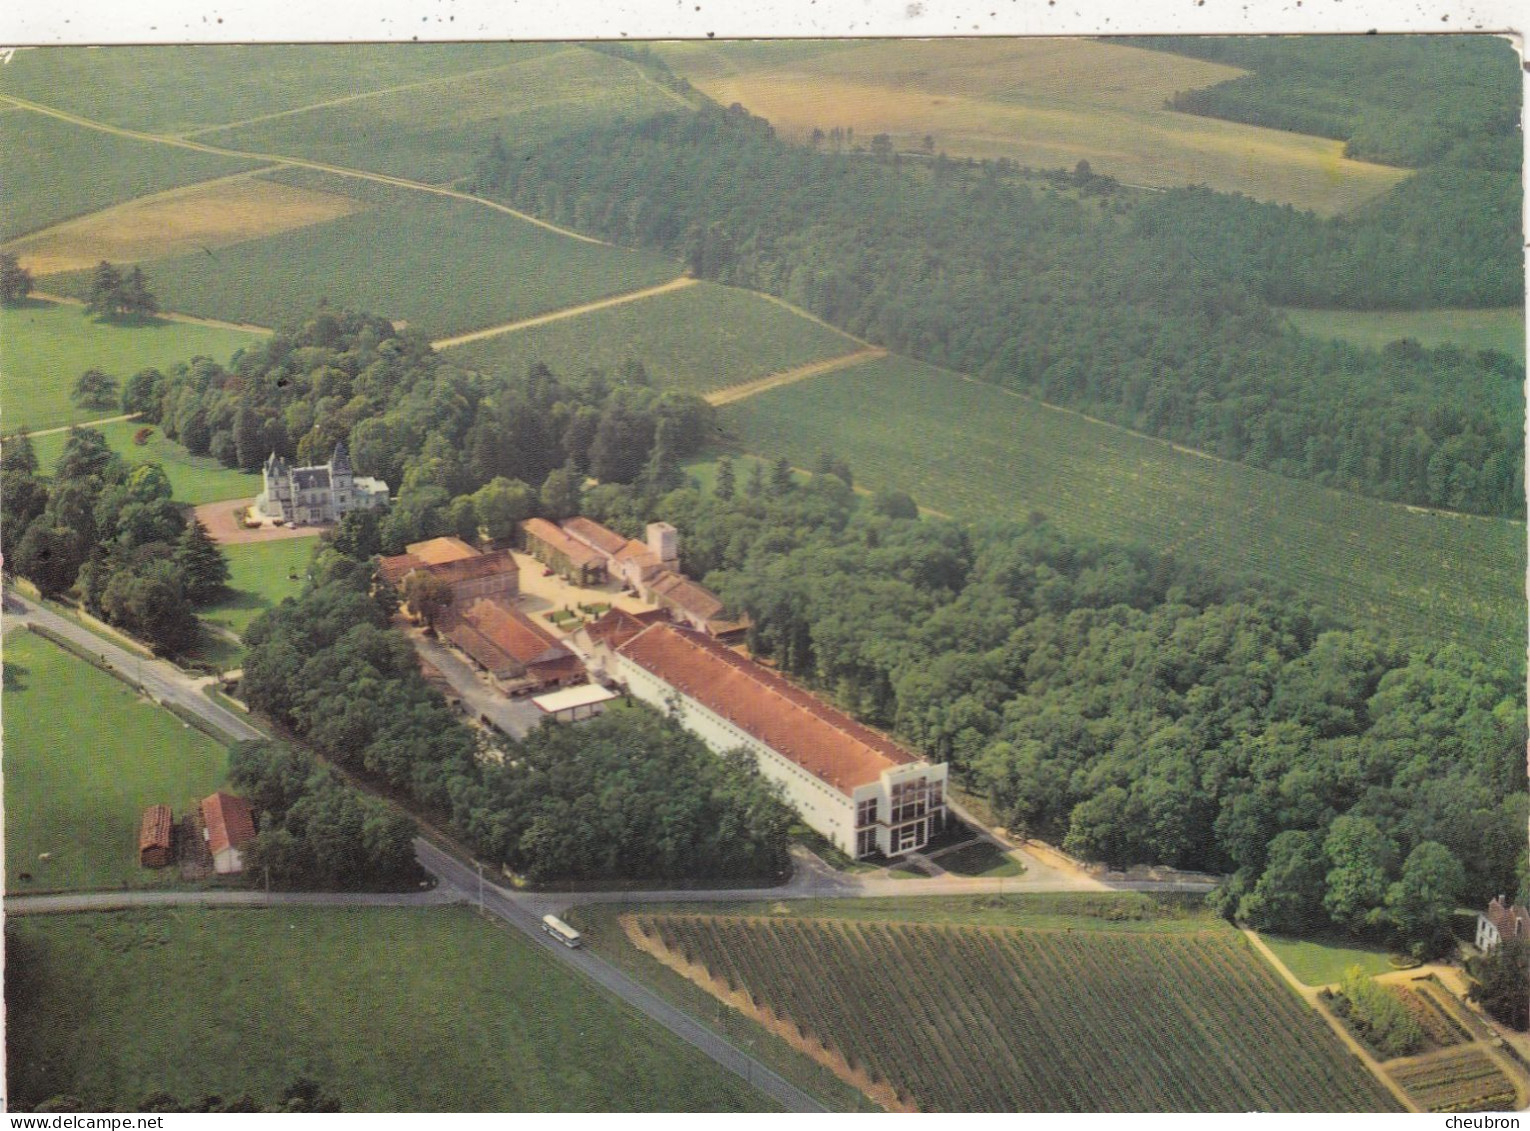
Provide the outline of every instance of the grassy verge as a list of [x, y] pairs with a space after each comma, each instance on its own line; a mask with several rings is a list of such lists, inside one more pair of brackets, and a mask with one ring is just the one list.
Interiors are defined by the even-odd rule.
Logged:
[[21, 428], [44, 429], [118, 415], [121, 408], [81, 409], [68, 396], [75, 381], [87, 370], [95, 367], [123, 381], [144, 367], [164, 368], [202, 354], [225, 364], [236, 350], [260, 339], [248, 332], [154, 319], [132, 324], [104, 323], [86, 315], [81, 307], [29, 299], [19, 307], [0, 307], [0, 373], [3, 377], [3, 402], [0, 413], [4, 431], [13, 432]]
[[1348, 624], [1383, 625], [1393, 637], [1416, 642], [1459, 641], [1510, 664], [1522, 663], [1525, 646], [1525, 531], [1522, 523], [1423, 512], [1322, 488], [1189, 452], [906, 359], [891, 358], [767, 392], [723, 410], [722, 419], [743, 446], [764, 456], [785, 455], [800, 467], [827, 449], [848, 459], [860, 484], [908, 489], [921, 505], [973, 521], [1020, 520], [1039, 510], [1066, 533], [1132, 543], [1203, 563], [1226, 576], [1262, 575], [1289, 586]]
[[999, 878], [1022, 875], [1025, 870], [1024, 866], [1006, 855], [989, 842], [984, 841], [943, 854], [932, 862], [947, 871], [960, 876]]
[[61, 1092], [78, 1096], [89, 1110], [133, 1109], [146, 1095], [162, 1090], [189, 1101], [211, 1093], [268, 1102], [299, 1075], [322, 1081], [348, 1111], [762, 1110], [764, 1097], [517, 936], [462, 909], [285, 909], [254, 911], [184, 909], [12, 920], [7, 926], [8, 1075], [13, 1106], [23, 1110]]
[[590, 904], [565, 913], [563, 917], [584, 934], [585, 945], [708, 1028], [835, 1111], [880, 1111], [876, 1105], [748, 1018], [719, 1004], [711, 995], [629, 944], [617, 920], [623, 908]]
[[[172, 872], [139, 868], [136, 838], [143, 809], [154, 803], [169, 803], [178, 813], [222, 784], [227, 772], [226, 749], [170, 713], [152, 705], [128, 685], [31, 633], [8, 631], [5, 641], [4, 719], [6, 886], [11, 891], [77, 889], [161, 884], [178, 878]], [[20, 873], [29, 872], [34, 879], [22, 883]]]

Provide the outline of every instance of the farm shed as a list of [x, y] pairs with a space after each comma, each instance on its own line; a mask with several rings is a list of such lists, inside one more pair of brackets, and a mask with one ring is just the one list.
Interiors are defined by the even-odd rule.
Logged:
[[597, 684], [582, 684], [532, 698], [533, 704], [545, 715], [559, 722], [571, 722], [603, 713], [606, 703], [617, 697], [616, 693]]
[[147, 808], [142, 817], [139, 840], [140, 866], [148, 868], [159, 868], [169, 866], [173, 861], [173, 816], [169, 805], [159, 804]]
[[205, 837], [217, 874], [237, 874], [243, 870], [241, 848], [255, 837], [256, 833], [249, 803], [243, 798], [220, 791], [201, 801]]

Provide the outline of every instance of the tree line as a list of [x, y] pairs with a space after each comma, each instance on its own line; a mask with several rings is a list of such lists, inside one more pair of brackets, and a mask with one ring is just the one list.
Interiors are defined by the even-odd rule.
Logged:
[[[571, 728], [548, 724], [519, 741], [487, 737], [463, 724], [423, 679], [412, 644], [387, 623], [395, 598], [373, 586], [375, 559], [382, 545], [373, 513], [357, 513], [324, 538], [305, 591], [258, 618], [247, 632], [241, 695], [336, 765], [410, 799], [421, 811], [451, 827], [476, 852], [536, 881], [687, 878], [772, 879], [788, 869], [786, 833], [793, 819], [775, 787], [758, 776], [750, 759], [717, 757], [676, 723], [638, 705]], [[244, 756], [261, 760], [255, 779], [278, 794], [305, 777], [306, 767], [295, 751], [250, 746]], [[343, 845], [326, 831], [330, 820], [291, 804], [278, 826], [297, 836], [294, 824], [341, 852]], [[287, 852], [263, 827], [255, 859]], [[283, 811], [259, 783], [253, 796], [258, 804]]]
[[30, 439], [24, 431], [7, 439], [0, 454], [0, 545], [6, 546], [5, 570], [31, 580], [43, 597], [54, 597], [76, 588], [86, 609], [150, 643], [160, 653], [183, 654], [197, 645], [201, 629], [194, 610], [221, 597], [230, 574], [226, 560], [199, 520], [186, 518], [163, 468], [153, 463], [131, 465], [110, 449], [101, 433], [91, 428], [71, 428], [52, 478], [41, 475]]
[[947, 761], [966, 787], [988, 798], [1005, 826], [1114, 866], [1155, 863], [1228, 874], [1216, 902], [1223, 911], [1272, 929], [1302, 933], [1334, 928], [1431, 952], [1447, 937], [1449, 912], [1527, 887], [1524, 831], [1530, 807], [1524, 783], [1525, 695], [1522, 677], [1456, 645], [1407, 651], [1378, 635], [1333, 624], [1266, 582], [1218, 578], [1172, 556], [1062, 535], [1039, 514], [1026, 523], [976, 526], [909, 514], [890, 492], [868, 500], [825, 469], [804, 485], [771, 476], [761, 489], [677, 490], [645, 512], [622, 487], [591, 494], [588, 509], [629, 533], [647, 512], [681, 531], [681, 564], [752, 621], [749, 644], [759, 654], [934, 760]]
[[[1448, 193], [1405, 188], [1377, 212], [1337, 222], [1202, 189], [1150, 194], [1019, 177], [1006, 165], [938, 160], [920, 167], [787, 145], [764, 123], [737, 107], [666, 114], [488, 150], [466, 187], [615, 242], [659, 248], [684, 260], [694, 275], [773, 293], [878, 344], [1228, 458], [1386, 499], [1488, 514], [1522, 515], [1522, 365], [1501, 354], [1403, 344], [1386, 352], [1312, 339], [1293, 330], [1271, 303], [1339, 298], [1353, 306], [1384, 306], [1398, 301], [1518, 303], [1521, 291], [1516, 226], [1491, 210], [1483, 221], [1465, 169]], [[1465, 209], [1473, 254], [1462, 254], [1462, 234], [1430, 209]], [[1460, 271], [1487, 275], [1451, 282]]]
[[446, 362], [417, 331], [395, 331], [388, 321], [349, 312], [324, 310], [302, 324], [236, 354], [227, 367], [203, 356], [163, 371], [146, 368], [125, 381], [121, 394], [122, 411], [137, 413], [195, 454], [208, 454], [230, 467], [257, 471], [272, 452], [297, 464], [322, 463], [343, 439], [356, 472], [387, 481], [397, 502], [382, 521], [381, 538], [386, 553], [399, 553], [407, 543], [449, 532], [473, 539], [481, 526], [496, 540], [511, 537], [518, 521], [539, 513], [558, 519], [578, 512], [580, 487], [587, 476], [664, 491], [680, 482], [679, 462], [710, 439], [715, 428], [712, 408], [698, 396], [655, 389], [641, 365], [630, 362], [611, 374], [593, 370], [565, 381], [538, 364], [519, 374], [469, 372]]

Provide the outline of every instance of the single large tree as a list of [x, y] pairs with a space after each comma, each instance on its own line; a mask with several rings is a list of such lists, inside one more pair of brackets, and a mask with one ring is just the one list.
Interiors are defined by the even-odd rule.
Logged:
[[1326, 878], [1327, 891], [1324, 897], [1324, 906], [1335, 923], [1354, 933], [1361, 933], [1366, 927], [1376, 925], [1384, 915], [1382, 908], [1387, 894], [1389, 873], [1395, 859], [1395, 847], [1371, 819], [1346, 815], [1335, 819], [1323, 845], [1331, 866]]
[[434, 625], [435, 620], [452, 604], [453, 596], [449, 583], [423, 570], [416, 570], [408, 575], [403, 582], [403, 596], [410, 609], [428, 625]]
[[200, 519], [193, 518], [184, 528], [175, 551], [175, 563], [181, 574], [187, 597], [195, 605], [203, 605], [216, 599], [223, 591], [230, 578], [230, 570], [226, 559]]
[[1468, 992], [1470, 998], [1496, 1017], [1520, 1031], [1530, 1028], [1530, 942], [1522, 939], [1505, 939], [1489, 953], [1471, 960], [1466, 967], [1473, 981]]
[[33, 279], [30, 271], [20, 266], [18, 256], [12, 253], [0, 253], [0, 304], [11, 306], [20, 305], [31, 291]]
[[1450, 918], [1458, 903], [1466, 883], [1465, 870], [1459, 859], [1444, 846], [1434, 841], [1424, 841], [1407, 856], [1398, 880], [1389, 886], [1386, 897], [1386, 915], [1416, 957], [1430, 957], [1448, 948], [1452, 941]]
[[106, 410], [115, 407], [118, 402], [118, 381], [95, 367], [83, 372], [71, 389], [71, 398], [78, 407], [99, 410]]

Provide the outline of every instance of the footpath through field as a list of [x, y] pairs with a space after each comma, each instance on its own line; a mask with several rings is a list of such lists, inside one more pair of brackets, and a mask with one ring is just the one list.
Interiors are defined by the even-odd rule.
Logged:
[[768, 390], [792, 384], [814, 377], [877, 360], [887, 356], [888, 351], [882, 347], [869, 346], [852, 353], [803, 365], [714, 391], [705, 395], [706, 401], [715, 407], [731, 404], [752, 397]]
[[528, 318], [451, 337], [431, 342], [432, 349], [441, 350], [574, 317], [687, 288], [696, 284], [697, 280], [688, 276], [682, 276], [665, 283], [571, 307], [564, 308]]
[[186, 140], [177, 136], [156, 134], [114, 126], [11, 95], [0, 95], [0, 103], [58, 119], [82, 127], [134, 140], [171, 146], [216, 155], [310, 169], [345, 177], [370, 181], [475, 203], [515, 217], [540, 228], [583, 242], [603, 246], [614, 246], [605, 241], [564, 228], [496, 202], [466, 192], [396, 176], [343, 167], [291, 156], [243, 151]]

